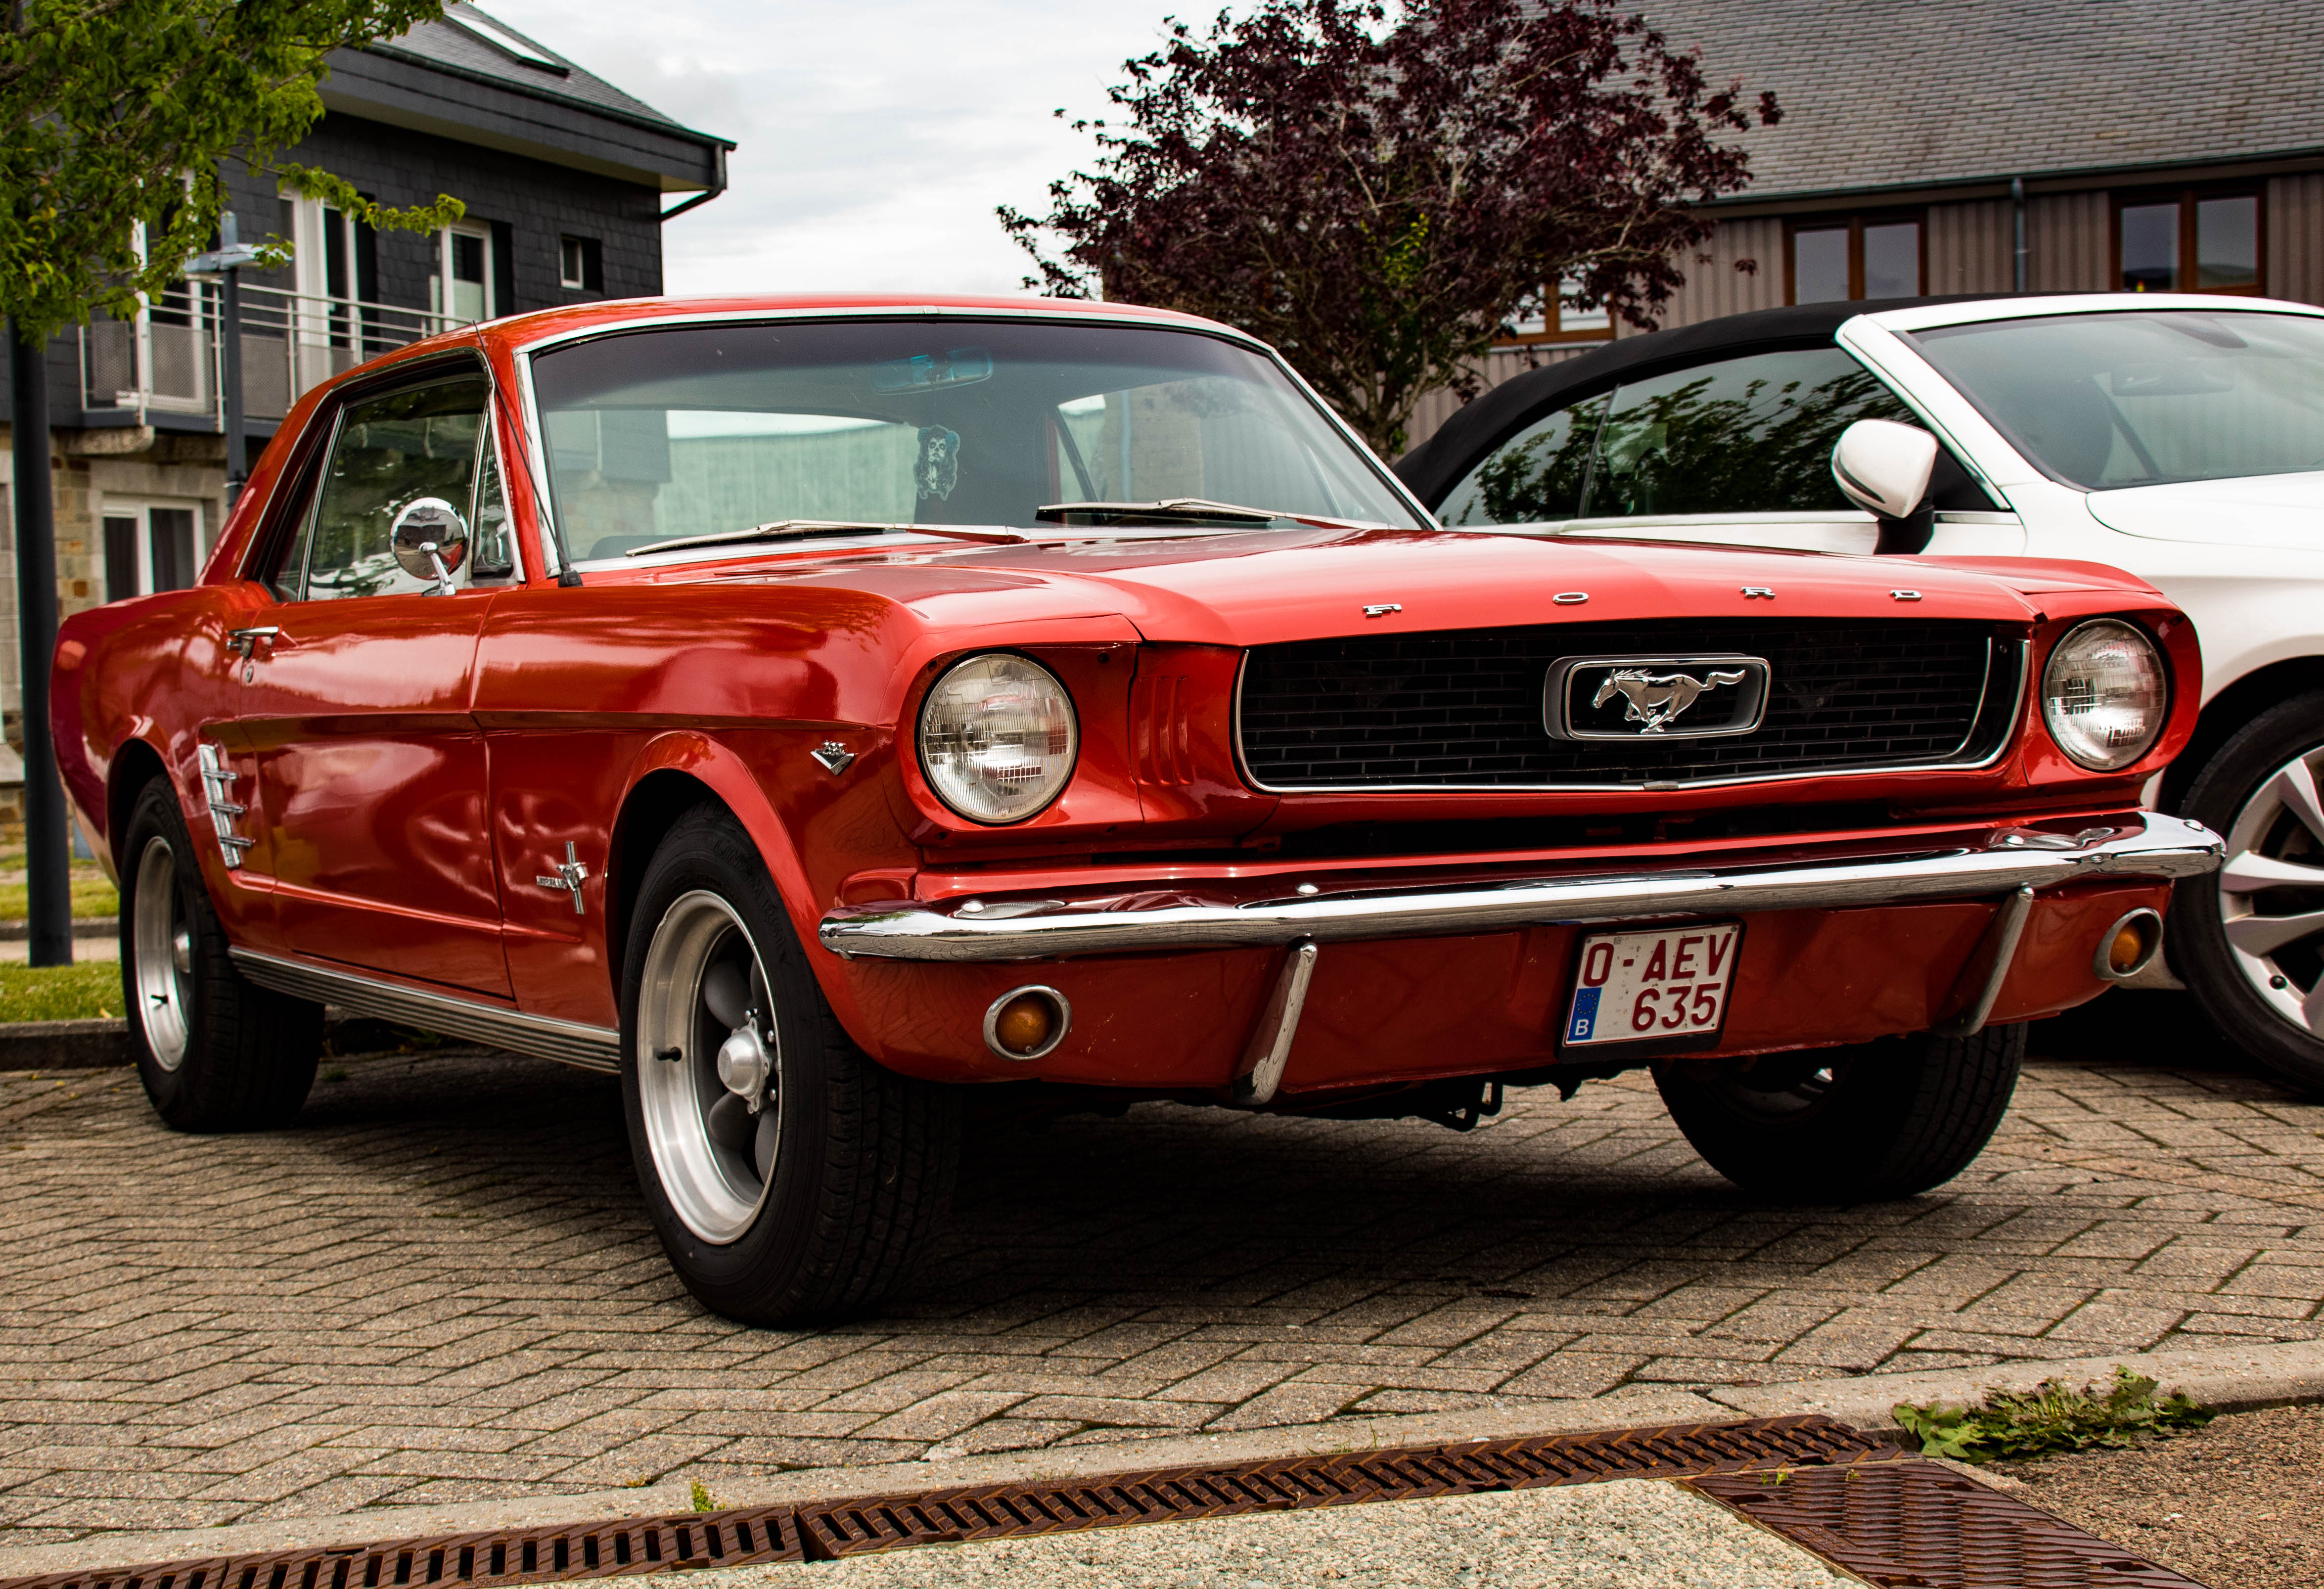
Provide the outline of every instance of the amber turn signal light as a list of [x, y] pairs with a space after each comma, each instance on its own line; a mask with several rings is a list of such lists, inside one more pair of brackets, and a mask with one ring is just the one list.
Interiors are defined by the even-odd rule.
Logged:
[[1015, 1061], [1028, 1061], [1043, 1058], [1059, 1046], [1071, 1024], [1071, 1008], [1062, 993], [1051, 987], [1032, 984], [1003, 994], [990, 1005], [982, 1021], [986, 1046], [1000, 1058]]
[[2142, 908], [2121, 916], [2101, 937], [2093, 960], [2093, 972], [2104, 981], [2125, 982], [2146, 968], [2153, 962], [2162, 945], [2163, 923], [2159, 915], [2151, 909]]

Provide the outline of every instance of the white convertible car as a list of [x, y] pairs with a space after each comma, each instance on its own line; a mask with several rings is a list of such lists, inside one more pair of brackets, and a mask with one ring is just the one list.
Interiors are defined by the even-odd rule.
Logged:
[[2160, 982], [2184, 979], [2224, 1032], [2290, 1080], [2324, 1093], [2324, 310], [2284, 301], [2209, 295], [2080, 294], [1821, 304], [1750, 313], [1628, 339], [1506, 382], [1464, 409], [1397, 469], [1447, 524], [1539, 525], [1541, 533], [1684, 540], [1829, 553], [2061, 559], [2109, 564], [2146, 578], [2195, 617], [2205, 662], [2200, 733], [2153, 797], [2227, 836], [2227, 861], [2216, 878], [2180, 889]]

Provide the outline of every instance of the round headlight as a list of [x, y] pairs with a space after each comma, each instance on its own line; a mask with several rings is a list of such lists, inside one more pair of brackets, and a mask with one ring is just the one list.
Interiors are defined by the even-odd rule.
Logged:
[[2093, 771], [2112, 771], [2133, 764], [2151, 748], [2164, 725], [2168, 694], [2163, 662], [2154, 644], [2135, 626], [2111, 619], [2083, 624], [2065, 635], [2052, 651], [2043, 672], [2043, 711], [2051, 735], [2069, 758]]
[[1034, 816], [1055, 799], [1071, 777], [1077, 749], [1077, 725], [1070, 697], [1057, 678], [1026, 657], [990, 652], [963, 661], [945, 672], [929, 690], [919, 716], [918, 739], [921, 762], [931, 787], [950, 808], [976, 822], [1003, 825]]

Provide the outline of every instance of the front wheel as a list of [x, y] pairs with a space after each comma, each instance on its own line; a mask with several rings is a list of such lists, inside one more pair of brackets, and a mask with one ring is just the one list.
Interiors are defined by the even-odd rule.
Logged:
[[2175, 889], [2171, 912], [2172, 955], [2176, 968], [2221, 1033], [2284, 1079], [2312, 1094], [2324, 1094], [2324, 695], [2288, 700], [2263, 713], [2236, 734], [2205, 763], [2190, 787], [2181, 810], [2224, 836], [2227, 861], [2214, 878], [2187, 880]]
[[929, 1241], [949, 1199], [960, 1136], [954, 1093], [885, 1071], [852, 1043], [820, 993], [767, 870], [747, 834], [723, 809], [706, 805], [678, 820], [643, 873], [623, 977], [623, 1092], [632, 1156], [651, 1219], [678, 1276], [709, 1308], [746, 1323], [785, 1326], [866, 1308], [904, 1280]]
[[1656, 1083], [1673, 1120], [1708, 1164], [1747, 1191], [1785, 1200], [1820, 1204], [1852, 1204], [1908, 1197], [1950, 1179], [1983, 1151], [2007, 1108], [2024, 1060], [2025, 1027], [1995, 1026], [1965, 1039], [1944, 1039], [1923, 1033], [1847, 1047], [1780, 1053], [1744, 1061], [1674, 1062], [1655, 1068]]
[[124, 994], [141, 1080], [158, 1113], [170, 1126], [196, 1132], [287, 1126], [299, 1113], [315, 1076], [322, 1036], [322, 1006], [260, 987], [243, 977], [230, 957], [228, 941], [210, 901], [173, 789], [166, 778], [156, 777], [139, 793], [125, 830], [120, 866], [121, 955]]

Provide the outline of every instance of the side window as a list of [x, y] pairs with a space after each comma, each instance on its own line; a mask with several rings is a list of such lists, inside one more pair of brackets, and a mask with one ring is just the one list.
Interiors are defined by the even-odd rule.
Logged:
[[1909, 411], [1871, 374], [1837, 347], [1755, 356], [1653, 377], [1618, 388], [1604, 424], [1584, 512], [1590, 517], [1849, 510], [1830, 471], [1831, 450], [1848, 424], [1868, 418], [1911, 421]]
[[[1552, 522], [1563, 520], [1744, 513], [1818, 513], [1851, 510], [1829, 472], [1831, 448], [1847, 425], [1868, 417], [1914, 422], [1910, 411], [1877, 378], [1838, 347], [1760, 355], [1687, 369], [1624, 384], [1614, 392], [1547, 416], [1493, 450], [1445, 499], [1439, 516], [1448, 526]], [[1932, 484], [1940, 508], [1987, 511], [1995, 506], [1957, 461], [1941, 453]]]
[[454, 575], [455, 588], [509, 573], [507, 516], [496, 473], [478, 467], [493, 453], [484, 423], [489, 398], [489, 384], [480, 376], [452, 380], [354, 402], [344, 411], [323, 467], [318, 488], [275, 587], [287, 599], [314, 600], [426, 591], [435, 581], [407, 573], [396, 562], [391, 539], [394, 519], [404, 507], [423, 497], [450, 503], [469, 522], [469, 553]]

